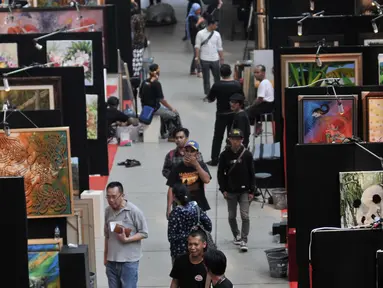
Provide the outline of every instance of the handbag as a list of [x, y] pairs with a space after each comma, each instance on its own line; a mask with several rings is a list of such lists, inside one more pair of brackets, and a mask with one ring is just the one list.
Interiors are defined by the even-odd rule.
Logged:
[[144, 124], [149, 125], [151, 124], [153, 118], [154, 112], [154, 108], [149, 106], [145, 106], [147, 105], [143, 106], [142, 110], [139, 117], [139, 121]]
[[196, 225], [192, 227], [192, 231], [201, 230], [206, 236], [207, 248], [210, 249], [217, 249], [217, 245], [216, 245], [210, 232], [207, 231], [204, 227], [200, 220], [200, 216], [201, 210], [197, 203], [196, 209], [198, 214], [197, 223]]

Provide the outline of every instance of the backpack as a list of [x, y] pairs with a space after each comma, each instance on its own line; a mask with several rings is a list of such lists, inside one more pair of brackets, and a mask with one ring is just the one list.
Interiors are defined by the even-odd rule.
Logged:
[[217, 245], [216, 245], [210, 232], [209, 232], [205, 229], [203, 225], [200, 221], [200, 208], [197, 203], [197, 205], [196, 207], [198, 215], [197, 224], [192, 227], [191, 231], [197, 231], [199, 230], [203, 232], [206, 236], [207, 248], [210, 249], [217, 249]]

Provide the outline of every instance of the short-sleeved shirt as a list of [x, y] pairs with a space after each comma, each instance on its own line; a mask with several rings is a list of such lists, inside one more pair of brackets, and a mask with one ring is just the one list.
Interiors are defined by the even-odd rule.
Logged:
[[262, 80], [258, 87], [257, 92], [257, 97], [261, 97], [266, 102], [274, 102], [274, 89], [271, 83], [268, 79], [263, 79], [265, 80]]
[[194, 264], [190, 262], [189, 256], [190, 255], [186, 254], [178, 257], [175, 261], [172, 269], [170, 275], [171, 278], [178, 280], [179, 288], [204, 288], [205, 286], [206, 278], [207, 274], [206, 269], [202, 261], [198, 264]]
[[153, 108], [157, 111], [160, 107], [160, 101], [165, 98], [164, 97], [161, 84], [158, 80], [150, 81], [150, 79], [146, 79], [141, 85], [140, 92], [140, 94], [142, 106], [148, 106]]
[[[170, 187], [172, 187], [177, 183], [181, 183], [186, 185], [188, 189], [189, 194], [188, 195], [190, 201], [196, 201], [201, 209], [205, 211], [211, 210], [205, 195], [205, 185], [199, 175], [197, 170], [192, 166], [186, 166], [184, 162], [181, 162], [173, 168], [169, 176], [168, 180], [166, 184]], [[207, 166], [204, 162], [199, 162], [200, 166], [208, 173], [211, 180], [211, 176]]]
[[131, 236], [138, 233], [142, 234], [144, 238], [148, 238], [148, 229], [146, 221], [142, 211], [136, 206], [126, 200], [126, 203], [124, 207], [118, 211], [113, 210], [109, 205], [105, 210], [105, 222], [104, 233], [105, 237], [108, 242], [108, 251], [107, 260], [115, 262], [137, 262], [142, 256], [141, 240], [129, 243], [122, 243], [118, 238], [116, 233], [111, 231], [110, 226], [110, 222], [122, 222], [123, 227], [132, 229]]

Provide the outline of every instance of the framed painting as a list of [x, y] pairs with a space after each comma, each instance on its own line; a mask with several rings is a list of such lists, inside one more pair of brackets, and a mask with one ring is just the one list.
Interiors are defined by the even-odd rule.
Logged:
[[285, 88], [290, 87], [297, 87], [310, 85], [310, 87], [317, 87], [325, 85], [325, 83], [318, 80], [328, 78], [341, 78], [341, 84], [345, 86], [351, 86], [362, 85], [362, 53], [349, 53], [345, 54], [321, 54], [320, 57], [322, 64], [319, 68], [316, 63], [316, 54], [290, 55], [281, 55], [281, 85], [282, 89], [281, 93], [282, 99], [282, 113], [284, 116], [285, 94]]
[[340, 192], [340, 196], [341, 226], [345, 228], [353, 226], [373, 224], [372, 223], [375, 217], [381, 215], [381, 205], [380, 201], [377, 201], [375, 195], [383, 195], [383, 187], [379, 184], [383, 183], [383, 171], [361, 171], [359, 172], [339, 172]]
[[46, 42], [47, 60], [49, 62], [55, 62], [54, 67], [84, 67], [85, 86], [93, 86], [93, 55], [92, 40], [49, 40]]
[[0, 177], [5, 177], [20, 176], [24, 177], [27, 215], [28, 219], [35, 218], [43, 218], [66, 217], [73, 215], [73, 197], [72, 180], [69, 127], [60, 127], [56, 128], [11, 129], [9, 137], [1, 129], [0, 134]]
[[[339, 95], [336, 97], [333, 95], [329, 95], [311, 96], [299, 96], [298, 100], [299, 118], [298, 123], [299, 143], [307, 144], [312, 143], [342, 143], [345, 138], [349, 138], [356, 134], [357, 130], [357, 103], [358, 95]], [[342, 105], [342, 109], [340, 109], [340, 105]]]
[[383, 142], [383, 92], [362, 92], [363, 114], [364, 140], [368, 142]]
[[5, 91], [3, 86], [0, 86], [0, 103], [4, 103], [8, 100], [10, 105], [21, 111], [42, 110], [52, 110], [60, 108], [61, 104], [61, 77], [16, 77], [14, 78], [7, 78], [11, 89], [9, 92]]
[[28, 239], [28, 257], [29, 275], [29, 279], [30, 287], [38, 287], [59, 288], [60, 286], [59, 253], [61, 249], [63, 244], [63, 239]]
[[378, 85], [383, 85], [383, 54], [378, 54]]
[[79, 161], [78, 157], [71, 157], [72, 176], [72, 181], [73, 195], [77, 197], [80, 195], [79, 180]]
[[87, 139], [94, 140], [98, 139], [97, 135], [98, 117], [98, 95], [92, 94], [86, 94], [86, 99], [87, 119]]
[[368, 46], [376, 46], [383, 45], [383, 33], [359, 33], [358, 38], [358, 43], [359, 45]]
[[289, 36], [288, 38], [290, 47], [316, 47], [318, 42], [323, 40], [324, 38], [325, 40], [326, 46], [333, 47], [337, 47], [343, 45], [344, 41], [344, 35], [339, 34], [335, 34], [333, 35], [321, 35]]
[[0, 43], [0, 68], [12, 68], [19, 67], [18, 62], [18, 47], [17, 43]]

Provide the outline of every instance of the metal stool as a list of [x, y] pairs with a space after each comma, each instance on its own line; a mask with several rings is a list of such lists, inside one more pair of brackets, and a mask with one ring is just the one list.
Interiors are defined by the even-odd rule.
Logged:
[[[261, 194], [262, 198], [263, 199], [261, 208], [263, 208], [266, 201], [266, 197], [268, 193], [269, 197], [268, 198], [269, 204], [272, 204], [272, 197], [268, 189], [272, 176], [272, 174], [268, 173], [255, 173], [256, 183], [256, 189], [255, 193], [256, 195], [258, 191]], [[259, 187], [259, 183], [261, 182], [264, 181], [263, 190]]]
[[[260, 135], [256, 136], [257, 134], [257, 119], [255, 119], [254, 124], [254, 130], [252, 135], [253, 137], [253, 149], [255, 149], [255, 139], [260, 136], [261, 142], [262, 143], [267, 144], [268, 140], [267, 136], [272, 136], [273, 138], [272, 144], [274, 142], [275, 132], [274, 116], [274, 112], [269, 112], [267, 113], [260, 114], [260, 121], [262, 126], [262, 130], [264, 126], [265, 128]], [[272, 127], [272, 131], [270, 132], [268, 131], [268, 127], [267, 123], [271, 121]], [[263, 141], [263, 137], [265, 137], [266, 141]]]

